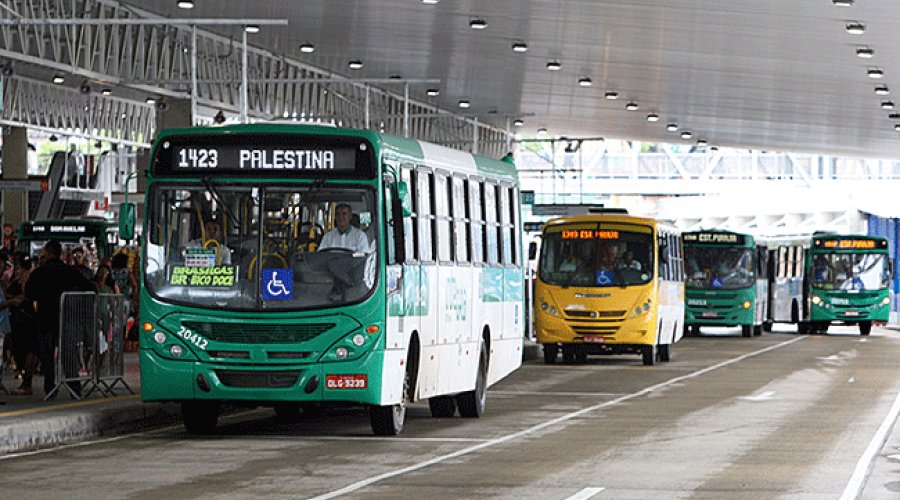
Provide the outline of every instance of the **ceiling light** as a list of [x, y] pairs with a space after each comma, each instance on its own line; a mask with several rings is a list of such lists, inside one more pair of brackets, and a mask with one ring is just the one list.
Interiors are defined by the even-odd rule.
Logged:
[[638, 104], [633, 102], [630, 102], [626, 104], [625, 109], [629, 111], [634, 111], [638, 110]]
[[517, 41], [512, 44], [512, 51], [522, 53], [527, 52], [528, 48], [528, 44], [523, 41]]
[[659, 116], [658, 115], [654, 113], [649, 113], [646, 118], [648, 122], [656, 122], [659, 120]]
[[461, 108], [468, 108], [471, 106], [470, 101], [466, 100], [461, 100], [458, 102], [458, 106]]
[[707, 141], [706, 140], [701, 138], [702, 139], [698, 139], [697, 144], [697, 146], [705, 146], [707, 145]]
[[557, 61], [551, 61], [546, 64], [546, 66], [547, 70], [552, 71], [559, 71], [561, 68], [561, 64]]
[[686, 130], [681, 133], [681, 138], [684, 139], [689, 139], [692, 137], [692, 133], [691, 132]]
[[101, 95], [108, 96], [112, 94], [112, 90], [109, 88], [103, 88], [101, 91]]
[[900, 124], [895, 124], [894, 128], [895, 128], [896, 131], [900, 131]]
[[710, 146], [709, 149], [711, 151], [718, 151], [718, 147], [716, 146]]
[[546, 135], [548, 131], [547, 130], [547, 129], [542, 127], [537, 129], [537, 134], [540, 135]]
[[613, 100], [618, 99], [618, 93], [613, 91], [607, 91], [609, 92], [605, 92], [605, 98], [609, 100]]
[[589, 87], [592, 85], [592, 81], [590, 78], [584, 77], [585, 78], [580, 78], [578, 81], [578, 85], [584, 87]]
[[854, 0], [832, 0], [835, 6], [846, 7], [852, 6], [854, 4]]
[[874, 50], [870, 47], [861, 46], [856, 49], [856, 55], [861, 58], [866, 58], [866, 59], [874, 57]]
[[60, 84], [64, 83], [65, 79], [66, 78], [62, 75], [55, 75], [51, 81], [55, 84]]
[[439, 89], [435, 88], [431, 88], [426, 90], [426, 94], [429, 96], [434, 97], [438, 96], [440, 93]]
[[888, 118], [894, 120], [900, 119], [900, 113], [892, 113], [888, 115]]
[[50, 135], [48, 139], [50, 142], [54, 142], [58, 141], [58, 137], [56, 135], [52, 134], [53, 135]]
[[185, 9], [191, 9], [195, 6], [193, 1], [191, 0], [179, 0], [177, 3], [178, 8]]
[[865, 33], [866, 29], [865, 25], [859, 22], [847, 22], [845, 25], [845, 29], [847, 33], [857, 35]]
[[890, 93], [889, 89], [886, 85], [880, 85], [875, 87], [875, 94], [878, 95], [882, 96], [889, 95]]
[[666, 129], [667, 131], [674, 132], [678, 130], [678, 127], [676, 123], [669, 123], [668, 125], [667, 123]]
[[402, 79], [402, 75], [398, 74], [391, 74], [390, 76], [389, 74], [389, 79], [392, 79], [397, 80]]
[[867, 70], [867, 74], [869, 78], [878, 79], [883, 78], [884, 74], [883, 70], [879, 68], [870, 68]]
[[883, 101], [881, 104], [882, 109], [889, 110], [895, 109], [894, 108], [894, 103], [891, 101]]
[[157, 101], [156, 100], [154, 97], [147, 97], [145, 100], [146, 103], [151, 105], [155, 105]]
[[351, 60], [348, 65], [350, 69], [352, 69], [356, 70], [360, 69], [364, 66], [363, 65], [362, 61], [358, 60]]
[[303, 53], [313, 53], [315, 50], [315, 46], [308, 42], [304, 42], [306, 43], [302, 43], [299, 47], [299, 50]]
[[422, 0], [422, 3], [427, 4], [436, 4], [440, 1], [438, 0]]
[[524, 125], [524, 121], [520, 119], [517, 119], [513, 121], [513, 125], [516, 127], [520, 127]]
[[488, 25], [487, 26], [487, 22], [483, 19], [477, 18], [476, 19], [472, 19], [469, 24], [471, 29], [480, 30], [486, 29]]
[[248, 33], [254, 34], [260, 32], [260, 28], [258, 25], [254, 25], [250, 24], [251, 25], [246, 25], [244, 29]]

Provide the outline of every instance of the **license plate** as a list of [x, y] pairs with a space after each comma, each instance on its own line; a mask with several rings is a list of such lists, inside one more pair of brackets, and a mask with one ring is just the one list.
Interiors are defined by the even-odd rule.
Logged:
[[711, 318], [717, 318], [718, 316], [719, 315], [715, 312], [703, 312], [702, 315], [702, 317]]
[[859, 316], [859, 312], [857, 311], [847, 311], [843, 314], [846, 316], [855, 316], [853, 317]]
[[347, 375], [326, 375], [326, 389], [365, 389], [367, 386], [367, 375], [363, 374], [351, 374]]
[[588, 343], [604, 343], [605, 341], [605, 337], [599, 336], [583, 336], [582, 338], [583, 342]]

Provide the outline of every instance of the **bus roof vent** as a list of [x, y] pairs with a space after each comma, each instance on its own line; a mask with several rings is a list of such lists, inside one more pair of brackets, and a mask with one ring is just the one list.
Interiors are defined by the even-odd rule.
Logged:
[[627, 215], [628, 213], [627, 209], [623, 208], [594, 207], [591, 207], [587, 210], [592, 214], [622, 214]]

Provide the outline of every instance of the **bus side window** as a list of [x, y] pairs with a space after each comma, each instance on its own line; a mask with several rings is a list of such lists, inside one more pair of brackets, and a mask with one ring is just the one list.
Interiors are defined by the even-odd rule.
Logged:
[[481, 197], [481, 183], [475, 179], [470, 179], [467, 181], [468, 185], [469, 215], [471, 226], [471, 258], [473, 263], [484, 263], [484, 254], [483, 237], [485, 229], [485, 224], [482, 212]]
[[452, 210], [454, 241], [454, 256], [456, 261], [463, 263], [469, 262], [469, 225], [467, 201], [464, 178], [460, 177], [452, 177], [451, 190]]
[[483, 183], [483, 190], [482, 207], [483, 213], [483, 219], [485, 222], [484, 245], [487, 264], [491, 265], [499, 263], [498, 232], [497, 207], [496, 188], [495, 184]]
[[407, 235], [406, 242], [406, 262], [415, 262], [419, 260], [419, 232], [418, 228], [419, 212], [419, 206], [420, 202], [418, 194], [419, 188], [418, 179], [418, 173], [410, 168], [404, 168], [402, 172], [403, 179], [407, 182], [408, 186], [411, 203], [412, 212], [410, 217], [404, 219], [404, 234]]

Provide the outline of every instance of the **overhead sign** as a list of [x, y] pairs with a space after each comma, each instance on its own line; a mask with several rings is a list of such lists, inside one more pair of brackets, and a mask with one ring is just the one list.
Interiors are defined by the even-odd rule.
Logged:
[[0, 191], [43, 191], [45, 192], [49, 190], [50, 184], [48, 179], [36, 180], [23, 179], [19, 180], [13, 179], [4, 179], [0, 181]]
[[535, 199], [535, 191], [531, 190], [521, 190], [522, 202], [523, 205], [534, 205]]

